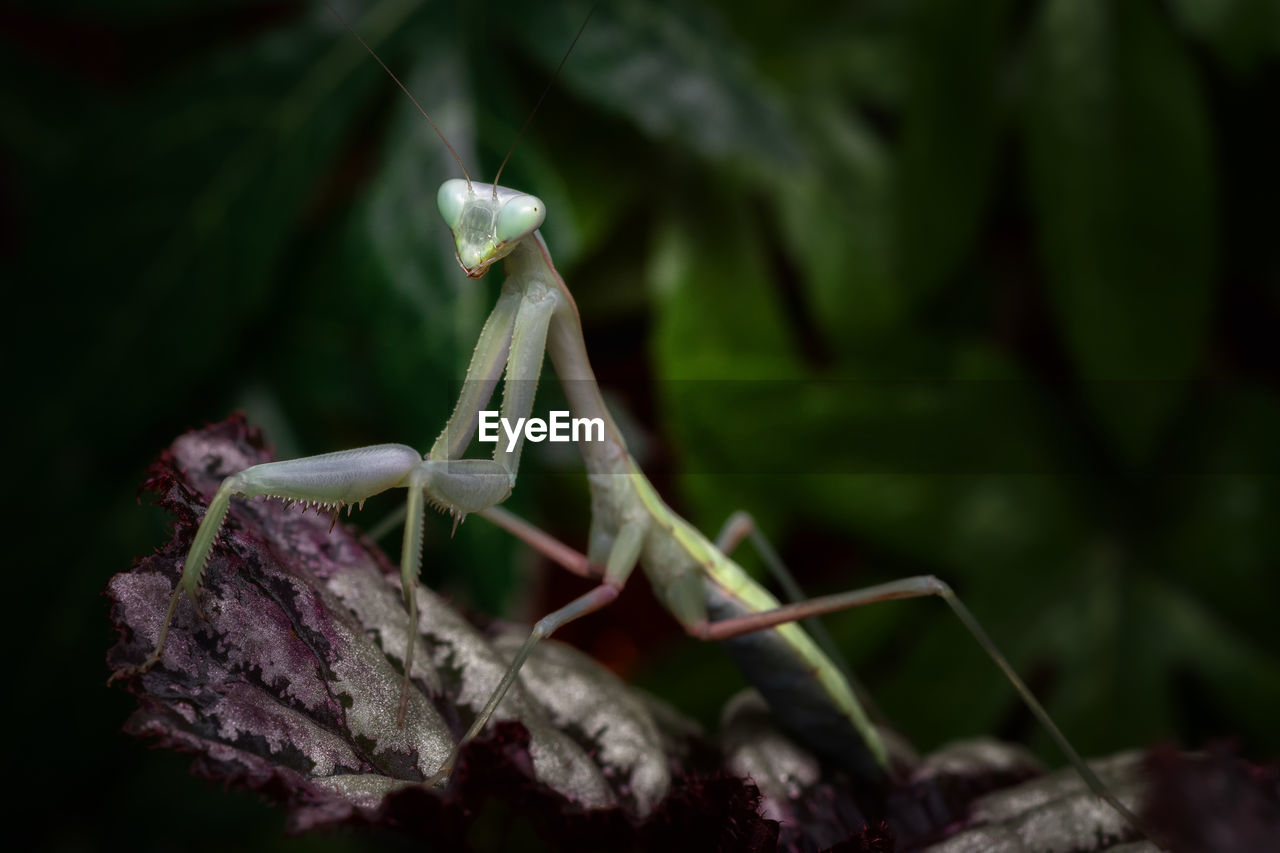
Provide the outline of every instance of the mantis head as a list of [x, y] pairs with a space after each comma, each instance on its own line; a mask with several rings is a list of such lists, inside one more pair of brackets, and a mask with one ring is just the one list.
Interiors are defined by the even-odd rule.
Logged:
[[348, 23], [331, 3], [327, 3], [331, 12], [377, 62], [410, 100], [439, 137], [457, 163], [465, 178], [446, 181], [438, 191], [438, 208], [454, 236], [458, 260], [467, 276], [474, 279], [482, 277], [491, 264], [509, 254], [523, 238], [535, 231], [545, 219], [545, 205], [538, 198], [511, 190], [497, 185], [507, 161], [556, 79], [595, 10], [595, 5], [591, 8], [548, 84], [518, 133], [492, 184], [472, 183], [456, 150], [412, 93], [370, 46]]
[[459, 262], [469, 278], [479, 278], [487, 272], [490, 265], [508, 255], [523, 238], [535, 231], [545, 219], [545, 205], [537, 197], [490, 184], [471, 183], [463, 179], [453, 179], [443, 183], [438, 193], [438, 207], [445, 222], [453, 233]]

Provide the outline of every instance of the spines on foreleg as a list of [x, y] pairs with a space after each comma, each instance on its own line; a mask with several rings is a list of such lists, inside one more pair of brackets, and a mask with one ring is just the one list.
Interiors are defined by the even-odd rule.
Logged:
[[367, 498], [393, 487], [404, 485], [423, 460], [414, 448], [398, 444], [382, 444], [291, 460], [263, 463], [249, 467], [224, 479], [215, 493], [200, 523], [184, 563], [181, 577], [176, 585], [160, 630], [155, 651], [141, 665], [116, 671], [111, 680], [145, 672], [158, 662], [181, 595], [186, 595], [194, 604], [215, 545], [228, 513], [232, 496], [277, 498], [289, 505], [295, 502], [333, 513], [332, 528], [342, 507], [363, 502]]
[[497, 461], [480, 459], [436, 460], [428, 458], [418, 463], [415, 475], [416, 481], [424, 491], [427, 503], [436, 509], [453, 517], [456, 525], [468, 514], [488, 509], [505, 501], [512, 491], [514, 480], [512, 473]]

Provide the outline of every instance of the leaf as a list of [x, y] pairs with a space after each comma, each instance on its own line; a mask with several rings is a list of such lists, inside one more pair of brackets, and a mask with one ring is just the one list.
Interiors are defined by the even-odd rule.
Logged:
[[[1118, 850], [1155, 853], [1160, 849], [1150, 841], [1139, 841], [1133, 848], [1122, 841], [1130, 834], [1120, 815], [1086, 788], [1074, 771], [1063, 770], [989, 795], [976, 801], [969, 817], [969, 826], [944, 842], [927, 848], [933, 853], [957, 853], [970, 850], [998, 851], [1007, 850]], [[1125, 754], [1090, 765], [1102, 780], [1123, 801], [1131, 805], [1141, 800], [1147, 784], [1142, 757], [1136, 754]]]
[[[648, 135], [680, 144], [710, 160], [728, 160], [759, 168], [788, 166], [798, 157], [798, 150], [768, 80], [761, 75], [748, 51], [709, 7], [696, 4], [643, 3], [635, 0], [599, 4], [561, 73], [566, 85], [609, 112], [623, 115]], [[585, 1], [556, 4], [544, 14], [529, 18], [526, 7], [515, 3], [505, 21], [519, 23], [513, 33], [547, 68], [555, 68], [593, 5]]]
[[974, 247], [990, 192], [1003, 114], [1003, 47], [1011, 27], [1011, 2], [970, 3], [953, 0], [920, 3], [911, 32], [908, 99], [902, 118], [904, 126], [897, 171], [900, 222], [896, 247], [900, 282], [912, 299], [927, 298], [952, 276]]
[[1206, 43], [1217, 55], [1218, 60], [1234, 73], [1240, 75], [1255, 71], [1265, 58], [1280, 53], [1280, 6], [1270, 0], [1172, 0], [1170, 10], [1177, 18], [1182, 28], [1194, 37]]
[[726, 709], [722, 740], [730, 767], [759, 784], [764, 814], [782, 821], [780, 845], [783, 849], [804, 849], [804, 844], [835, 845], [852, 843], [853, 850], [923, 850], [932, 853], [1029, 853], [1066, 850], [1147, 853], [1165, 850], [1245, 853], [1272, 848], [1280, 838], [1280, 766], [1255, 767], [1218, 748], [1205, 755], [1182, 755], [1169, 748], [1146, 755], [1130, 752], [1090, 762], [1091, 769], [1122, 802], [1135, 811], [1158, 842], [1140, 838], [1116, 810], [1089, 790], [1078, 774], [1069, 767], [1043, 776], [1037, 762], [1023, 749], [989, 739], [956, 741], [918, 762], [905, 783], [888, 794], [892, 826], [867, 826], [848, 802], [843, 780], [822, 773], [817, 758], [779, 733], [759, 697], [747, 692], [735, 698]]
[[805, 279], [815, 321], [823, 332], [822, 340], [843, 354], [857, 352], [866, 338], [877, 338], [901, 322], [909, 299], [894, 274], [895, 247], [898, 239], [891, 153], [865, 120], [842, 108], [842, 95], [815, 84], [797, 94], [796, 123], [804, 130], [809, 149], [806, 168], [776, 176], [780, 227]]
[[1031, 50], [1024, 142], [1040, 252], [1048, 271], [1056, 317], [1078, 375], [1124, 460], [1145, 463], [1199, 364], [1209, 328], [1211, 287], [1216, 268], [1215, 177], [1208, 132], [1209, 118], [1191, 60], [1150, 2], [1109, 3], [1104, 0], [1053, 0], [1045, 4]]
[[[152, 361], [151, 379], [167, 387], [185, 387], [192, 373], [219, 370], [224, 340], [235, 341], [265, 312], [282, 281], [277, 273], [288, 239], [312, 195], [316, 181], [337, 150], [356, 100], [348, 95], [356, 66], [327, 54], [333, 27], [313, 19], [267, 33], [204, 58], [129, 100], [115, 105], [115, 114], [88, 128], [96, 156], [76, 162], [66, 177], [92, 196], [116, 198], [109, 227], [76, 223], [77, 209], [63, 226], [85, 235], [75, 256], [55, 261], [73, 270], [85, 258], [113, 258], [135, 278], [127, 292], [76, 306], [76, 315], [84, 319], [82, 394], [92, 397], [121, 372], [117, 357], [154, 328], [180, 328], [185, 345], [170, 358]], [[116, 391], [112, 403], [131, 408], [145, 403], [145, 393], [132, 400], [133, 386]], [[295, 76], [298, 66], [311, 67], [311, 75]]]
[[1178, 850], [1187, 853], [1247, 853], [1275, 848], [1280, 840], [1280, 766], [1253, 767], [1235, 757], [1230, 749], [1217, 745], [1201, 754], [1191, 756], [1179, 755], [1169, 749], [1156, 750], [1146, 761], [1147, 769], [1154, 781], [1147, 813], [1165, 829], [1169, 837], [1179, 839]]

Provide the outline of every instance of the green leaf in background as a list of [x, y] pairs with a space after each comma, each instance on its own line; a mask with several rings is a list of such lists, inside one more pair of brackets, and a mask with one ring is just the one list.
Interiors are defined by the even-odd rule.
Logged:
[[903, 137], [898, 165], [900, 233], [897, 251], [901, 282], [912, 300], [928, 297], [953, 273], [973, 246], [990, 193], [1005, 102], [1005, 56], [1001, 53], [1008, 41], [1014, 4], [1007, 2], [966, 3], [962, 0], [939, 0], [917, 4], [910, 43], [909, 93], [903, 116]]
[[[1215, 175], [1206, 109], [1190, 58], [1168, 24], [1146, 1], [1116, 4], [1100, 0], [1050, 0], [1043, 7], [1032, 47], [1025, 117], [1025, 150], [1039, 243], [1058, 320], [1074, 364], [1122, 457], [1132, 463], [1146, 463], [1201, 359], [1213, 311], [1211, 288], [1216, 264]], [[1149, 384], [1112, 386], [1106, 380], [1150, 380]]]
[[524, 46], [550, 67], [559, 62], [573, 34], [594, 6], [594, 14], [563, 71], [565, 85], [608, 111], [620, 113], [642, 130], [657, 139], [674, 141], [711, 160], [733, 160], [745, 165], [782, 167], [796, 161], [796, 146], [773, 99], [770, 81], [759, 73], [727, 24], [731, 16], [718, 14], [707, 4], [653, 3], [628, 0], [597, 4], [576, 0], [555, 6], [530, 20], [523, 4], [511, 3], [506, 19]]
[[838, 353], [858, 353], [864, 339], [882, 336], [900, 321], [908, 299], [893, 274], [893, 256], [897, 232], [893, 212], [893, 174], [890, 152], [866, 122], [841, 111], [841, 91], [814, 85], [796, 95], [795, 122], [804, 129], [809, 145], [809, 159], [803, 168], [779, 176], [776, 201], [782, 233], [795, 259], [805, 270], [808, 300], [825, 342]]
[[1255, 71], [1268, 56], [1273, 58], [1280, 53], [1280, 6], [1270, 0], [1173, 0], [1170, 5], [1178, 23], [1192, 37], [1209, 45], [1219, 59], [1233, 74], [1242, 75]]

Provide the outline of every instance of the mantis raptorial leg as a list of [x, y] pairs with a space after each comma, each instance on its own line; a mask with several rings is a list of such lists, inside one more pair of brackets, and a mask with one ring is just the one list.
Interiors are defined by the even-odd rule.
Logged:
[[[448, 455], [466, 446], [475, 428], [474, 399], [487, 398], [505, 370], [507, 380], [503, 409], [504, 415], [532, 408], [532, 393], [541, 366], [551, 305], [523, 300], [514, 291], [504, 293], [482, 330], [459, 404], [431, 451], [424, 457], [407, 445], [387, 444], [257, 465], [225, 478], [202, 520], [173, 593], [152, 654], [142, 664], [115, 672], [112, 679], [144, 673], [161, 660], [165, 640], [181, 596], [193, 599], [202, 582], [203, 573], [233, 496], [248, 498], [262, 496], [295, 502], [337, 515], [390, 488], [407, 488], [409, 495], [401, 562], [401, 577], [410, 626], [417, 626], [412, 589], [420, 573], [424, 501], [453, 516], [455, 525], [467, 514], [485, 509], [506, 499], [514, 483], [523, 440], [496, 446], [492, 460], [459, 460]], [[403, 722], [413, 666], [414, 642], [408, 642], [404, 658], [404, 678], [397, 717]]]

